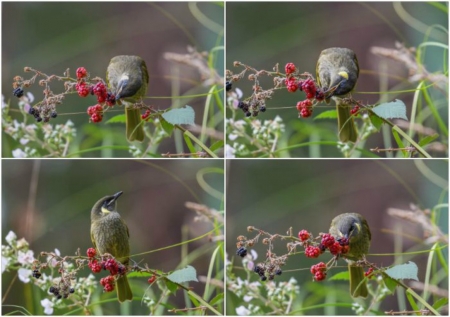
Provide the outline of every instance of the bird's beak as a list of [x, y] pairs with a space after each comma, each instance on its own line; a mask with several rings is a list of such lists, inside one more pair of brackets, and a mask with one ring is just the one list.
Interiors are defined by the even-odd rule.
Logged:
[[116, 94], [116, 101], [123, 97], [121, 95], [121, 94], [123, 90], [127, 85], [129, 80], [129, 77], [126, 75], [122, 75], [118, 83], [118, 88]]
[[123, 191], [121, 191], [119, 192], [115, 194], [114, 193], [113, 199], [110, 200], [107, 205], [110, 206], [112, 204], [122, 195]]

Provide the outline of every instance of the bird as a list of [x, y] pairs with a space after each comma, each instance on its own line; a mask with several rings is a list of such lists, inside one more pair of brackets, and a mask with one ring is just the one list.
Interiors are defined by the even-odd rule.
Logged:
[[346, 48], [333, 47], [322, 51], [318, 59], [316, 69], [316, 75], [318, 84], [325, 92], [326, 102], [329, 103], [331, 98], [335, 100], [338, 116], [338, 131], [340, 142], [356, 142], [357, 138], [357, 133], [353, 119], [350, 113], [349, 105], [344, 102], [343, 98], [347, 96], [354, 88], [357, 82], [359, 74], [359, 65], [356, 55], [353, 50]]
[[[94, 246], [101, 255], [106, 254], [110, 254], [118, 261], [124, 265], [128, 265], [130, 252], [129, 237], [129, 231], [127, 225], [121, 217], [117, 210], [117, 199], [124, 193], [121, 191], [113, 195], [106, 196], [97, 201], [94, 205], [91, 211], [91, 239]], [[123, 302], [126, 300], [132, 300], [132, 293], [126, 274], [120, 274], [116, 281], [116, 289], [119, 302]]]
[[117, 102], [125, 105], [126, 123], [126, 136], [129, 141], [143, 141], [145, 136], [141, 119], [140, 109], [132, 107], [134, 104], [140, 101], [146, 96], [149, 81], [149, 77], [147, 67], [145, 62], [140, 56], [123, 55], [112, 57], [108, 66], [106, 75], [107, 83]]
[[349, 249], [347, 253], [342, 255], [348, 263], [349, 274], [350, 278], [350, 294], [354, 297], [367, 297], [368, 295], [367, 282], [363, 280], [365, 279], [363, 267], [355, 265], [357, 261], [365, 259], [365, 256], [369, 251], [371, 239], [371, 233], [370, 228], [365, 218], [361, 215], [357, 213], [344, 213], [335, 217], [332, 221], [330, 226], [329, 233], [338, 241], [343, 238], [348, 239]]

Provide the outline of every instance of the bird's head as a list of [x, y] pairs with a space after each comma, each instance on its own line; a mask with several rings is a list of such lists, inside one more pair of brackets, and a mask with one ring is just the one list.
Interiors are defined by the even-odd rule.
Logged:
[[106, 196], [97, 201], [93, 207], [91, 211], [91, 220], [93, 221], [99, 219], [108, 215], [112, 212], [117, 212], [116, 208], [117, 204], [117, 200], [121, 195], [123, 192], [121, 191], [113, 195], [107, 196]]

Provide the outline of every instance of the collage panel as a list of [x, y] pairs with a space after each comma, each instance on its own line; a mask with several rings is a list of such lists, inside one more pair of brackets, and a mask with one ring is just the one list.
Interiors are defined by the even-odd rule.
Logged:
[[436, 5], [424, 2], [226, 2], [226, 77], [227, 83], [226, 156], [230, 158], [288, 157], [303, 158], [329, 157], [334, 158], [350, 157], [379, 158], [448, 158], [448, 6], [442, 2]]
[[3, 35], [2, 66], [2, 157], [10, 158], [45, 157], [94, 158], [213, 157], [223, 157], [224, 133], [224, 2], [70, 2], [2, 2]]
[[445, 304], [448, 292], [448, 162], [443, 160], [228, 160], [227, 165], [227, 194], [226, 203], [227, 241], [226, 315], [273, 315], [392, 315], [408, 313], [421, 315], [420, 308], [432, 315], [447, 315]]
[[223, 246], [224, 224], [224, 185], [223, 160], [21, 160], [2, 160], [2, 315], [165, 315], [194, 314], [223, 315], [224, 250]]

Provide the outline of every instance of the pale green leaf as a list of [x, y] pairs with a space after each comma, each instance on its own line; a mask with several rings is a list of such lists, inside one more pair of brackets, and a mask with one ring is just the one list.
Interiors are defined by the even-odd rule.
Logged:
[[195, 115], [193, 108], [189, 106], [186, 106], [183, 108], [172, 109], [166, 112], [161, 115], [167, 122], [173, 125], [178, 125], [182, 124], [189, 125], [194, 125]]
[[392, 278], [397, 280], [402, 279], [410, 279], [418, 281], [418, 269], [417, 265], [413, 262], [409, 261], [408, 263], [395, 266], [386, 270], [385, 273]]
[[337, 112], [334, 108], [334, 110], [329, 110], [325, 111], [314, 117], [314, 120], [319, 119], [336, 119], [337, 117]]
[[383, 103], [371, 109], [375, 114], [384, 119], [401, 119], [408, 120], [407, 116], [406, 115], [406, 106], [403, 101], [396, 99], [396, 100], [391, 102], [385, 103]]
[[329, 280], [349, 280], [349, 272], [347, 271], [343, 271], [339, 273], [333, 275]]
[[198, 281], [195, 268], [191, 266], [187, 266], [186, 268], [174, 271], [169, 275], [166, 277], [170, 280], [176, 283], [182, 283], [191, 281], [195, 281], [198, 282]]
[[112, 123], [126, 123], [126, 115], [124, 114], [119, 114], [121, 115], [117, 115], [111, 118], [107, 121], [106, 122], [107, 124]]

